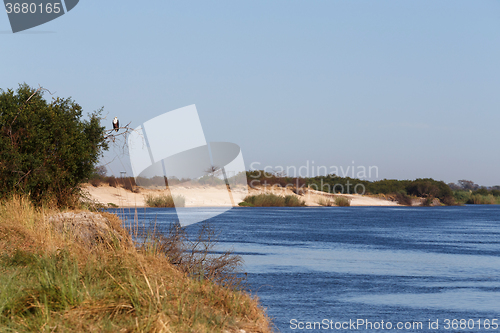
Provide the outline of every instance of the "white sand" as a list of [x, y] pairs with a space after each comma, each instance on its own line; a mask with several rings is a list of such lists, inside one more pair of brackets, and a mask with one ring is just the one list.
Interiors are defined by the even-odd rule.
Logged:
[[[232, 202], [225, 187], [195, 187], [183, 186], [172, 189], [172, 193], [183, 195], [186, 199], [186, 207], [218, 207], [238, 205], [246, 195], [246, 191], [242, 188], [231, 191], [233, 199]], [[134, 193], [123, 188], [119, 187], [115, 188], [107, 185], [97, 187], [87, 184], [83, 186], [83, 190], [87, 192], [92, 199], [106, 205], [109, 203], [115, 204], [119, 207], [145, 207], [144, 197], [148, 194], [168, 194], [169, 190], [164, 190], [140, 189], [140, 193]], [[296, 195], [291, 190], [277, 187], [263, 187], [256, 189], [249, 189], [248, 194], [272, 193], [280, 195], [292, 195], [297, 196], [306, 202], [306, 206], [319, 206], [318, 201], [321, 197], [330, 198], [337, 196], [345, 197], [351, 200], [351, 206], [399, 206], [396, 202], [368, 196], [343, 194], [341, 195], [334, 195], [309, 189], [304, 195]]]

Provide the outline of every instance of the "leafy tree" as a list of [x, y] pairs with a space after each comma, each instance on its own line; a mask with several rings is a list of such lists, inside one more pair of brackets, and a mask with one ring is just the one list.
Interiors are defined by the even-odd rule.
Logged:
[[424, 179], [417, 179], [413, 181], [408, 185], [406, 189], [408, 194], [426, 198], [436, 198], [440, 199], [443, 203], [447, 205], [451, 205], [455, 204], [453, 197], [453, 192], [447, 184], [442, 181], [437, 181], [431, 178], [426, 178]]
[[467, 180], [459, 180], [458, 182], [461, 187], [465, 190], [471, 190], [473, 191], [479, 188], [479, 185], [475, 184], [473, 181]]
[[0, 199], [15, 193], [29, 195], [34, 202], [38, 204], [49, 202], [62, 206], [70, 206], [75, 204], [79, 193], [79, 184], [88, 179], [92, 174], [96, 164], [103, 151], [108, 149], [103, 127], [100, 126], [100, 110], [91, 114], [88, 120], [82, 118], [82, 107], [69, 98], [53, 98], [50, 103], [43, 98], [44, 89], [34, 89], [22, 83], [16, 91], [0, 89]]
[[478, 189], [472, 193], [477, 194], [485, 196], [489, 194], [488, 190], [485, 188], [480, 188]]

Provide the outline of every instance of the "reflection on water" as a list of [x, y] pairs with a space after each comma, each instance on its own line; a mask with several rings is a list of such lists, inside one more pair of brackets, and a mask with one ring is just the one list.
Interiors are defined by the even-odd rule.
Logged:
[[[243, 256], [249, 283], [275, 321], [276, 326], [283, 332], [291, 332], [290, 320], [309, 321], [320, 321], [324, 319], [339, 321], [362, 318], [375, 321], [380, 320], [396, 322], [454, 319], [500, 319], [500, 206], [468, 206], [460, 207], [410, 208], [406, 207], [294, 208], [236, 208], [210, 221], [221, 233], [221, 250], [231, 248]], [[147, 209], [140, 214], [143, 219], [156, 219], [158, 226], [166, 226], [176, 218], [171, 209]], [[431, 332], [450, 332], [442, 326]], [[188, 226], [188, 231], [195, 233], [198, 225]]]

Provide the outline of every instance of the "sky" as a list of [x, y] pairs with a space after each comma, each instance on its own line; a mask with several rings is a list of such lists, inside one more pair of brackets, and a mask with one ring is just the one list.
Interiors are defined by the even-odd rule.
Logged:
[[[192, 104], [196, 105], [207, 141], [233, 142], [241, 147], [246, 167], [274, 169], [308, 166], [308, 176], [317, 171], [316, 166], [346, 170], [374, 167], [379, 171], [369, 179], [411, 179], [431, 177], [448, 183], [467, 178], [485, 186], [500, 185], [500, 130], [500, 2], [496, 1], [300, 0], [182, 1], [107, 1], [81, 0], [73, 10], [52, 21], [24, 32], [12, 34], [6, 12], [0, 15], [0, 89], [16, 88], [23, 81], [34, 87], [40, 85], [61, 97], [71, 97], [89, 113], [104, 106], [105, 125], [110, 127], [113, 116], [135, 127], [156, 116]], [[118, 145], [105, 154], [101, 162], [108, 165], [108, 173], [118, 175], [129, 168], [128, 157]]]

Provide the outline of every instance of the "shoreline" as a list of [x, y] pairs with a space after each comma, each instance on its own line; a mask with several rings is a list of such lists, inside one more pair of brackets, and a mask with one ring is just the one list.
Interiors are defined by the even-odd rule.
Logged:
[[[402, 205], [390, 200], [365, 195], [353, 194], [334, 194], [308, 189], [301, 195], [295, 194], [291, 189], [272, 186], [267, 187], [249, 188], [247, 193], [244, 189], [236, 189], [231, 191], [234, 204], [228, 202], [227, 190], [223, 187], [186, 187], [176, 187], [176, 194], [183, 195], [186, 199], [186, 208], [233, 207], [239, 207], [238, 203], [243, 201], [245, 195], [256, 195], [270, 193], [281, 195], [293, 195], [306, 202], [306, 207], [323, 207], [317, 202], [322, 199], [330, 199], [334, 197], [344, 197], [350, 200], [350, 206], [354, 207], [367, 206], [380, 206], [389, 207]], [[145, 203], [145, 196], [149, 195], [170, 194], [170, 189], [149, 189], [139, 188], [139, 191], [134, 192], [121, 187], [112, 187], [108, 185], [101, 185], [97, 187], [88, 184], [84, 184], [81, 189], [87, 193], [89, 198], [111, 208], [139, 208], [148, 207]]]

